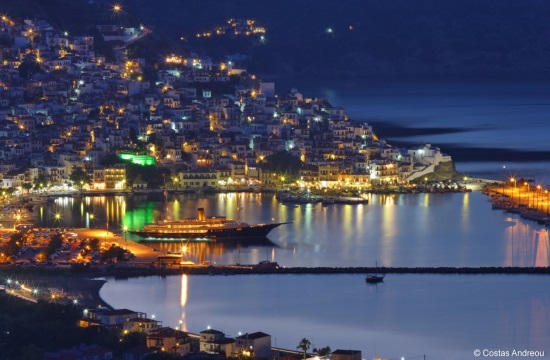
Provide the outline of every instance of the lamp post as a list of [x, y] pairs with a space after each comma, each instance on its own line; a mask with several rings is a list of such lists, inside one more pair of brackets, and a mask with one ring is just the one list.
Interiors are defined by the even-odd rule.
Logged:
[[505, 191], [506, 181], [506, 177], [505, 172], [506, 166], [504, 165], [502, 166], [503, 172], [503, 176], [502, 187], [503, 189], [502, 193], [504, 196]]
[[17, 225], [21, 219], [21, 215], [18, 213], [15, 217], [16, 221], [15, 222], [14, 229], [17, 229]]
[[[510, 180], [512, 183], [513, 181], [514, 187], [512, 194], [512, 200], [513, 202], [513, 197], [515, 193], [516, 187], [516, 179], [513, 177], [511, 177]], [[518, 199], [519, 201], [519, 196]]]
[[123, 226], [123, 231], [125, 244], [125, 248], [127, 251], [127, 239], [126, 235], [128, 230], [128, 227], [127, 226]]
[[109, 227], [108, 218], [106, 221], [106, 228], [105, 237], [105, 241], [106, 241], [108, 233], [108, 225]]
[[527, 207], [529, 207], [529, 184], [527, 181], [522, 184], [525, 185], [527, 188]]

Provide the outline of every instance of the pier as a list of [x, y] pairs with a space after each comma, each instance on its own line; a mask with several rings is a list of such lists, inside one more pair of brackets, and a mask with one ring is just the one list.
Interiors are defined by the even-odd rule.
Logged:
[[537, 184], [530, 180], [510, 178], [506, 181], [502, 182], [498, 185], [489, 186], [484, 189], [484, 193], [491, 197], [492, 208], [518, 214], [522, 217], [529, 220], [535, 221], [543, 225], [550, 226], [550, 193], [547, 187], [542, 184]]

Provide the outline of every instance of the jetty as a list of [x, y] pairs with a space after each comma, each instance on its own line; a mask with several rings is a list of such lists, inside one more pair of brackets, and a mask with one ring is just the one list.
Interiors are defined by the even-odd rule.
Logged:
[[486, 187], [483, 192], [491, 198], [492, 208], [498, 210], [503, 210], [510, 213], [518, 214], [525, 219], [535, 221], [541, 225], [550, 226], [550, 192], [547, 186], [535, 183], [531, 180], [512, 178], [499, 184]]

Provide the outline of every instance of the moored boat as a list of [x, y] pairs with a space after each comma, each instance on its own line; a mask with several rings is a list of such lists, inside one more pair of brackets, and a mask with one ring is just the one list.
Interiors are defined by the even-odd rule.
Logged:
[[275, 228], [286, 223], [249, 224], [224, 217], [220, 217], [216, 216], [206, 217], [203, 208], [197, 209], [197, 218], [178, 220], [167, 220], [145, 225], [141, 230], [133, 231], [128, 232], [146, 238], [163, 240], [178, 239], [201, 240], [219, 240], [249, 238], [265, 238], [270, 231]]
[[[383, 282], [384, 276], [385, 275], [380, 275], [377, 273], [373, 274], [367, 274], [365, 281], [368, 283], [378, 283]], [[378, 267], [376, 262], [376, 264], [376, 270]]]
[[378, 275], [367, 275], [365, 281], [368, 283], [378, 283], [383, 282], [384, 276]]

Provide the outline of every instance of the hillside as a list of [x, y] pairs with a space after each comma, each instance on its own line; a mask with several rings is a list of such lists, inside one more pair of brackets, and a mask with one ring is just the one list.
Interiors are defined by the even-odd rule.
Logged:
[[[210, 53], [244, 53], [254, 58], [247, 66], [257, 72], [319, 77], [336, 76], [414, 75], [535, 76], [550, 75], [550, 26], [547, 20], [550, 16], [550, 3], [543, 0], [461, 0], [384, 0], [345, 0], [337, 2], [330, 0], [283, 0], [279, 1], [257, 0], [189, 0], [184, 2], [176, 0], [132, 0], [127, 6], [145, 22], [154, 25], [177, 40], [183, 35], [187, 40], [186, 45]], [[229, 18], [252, 18], [267, 28], [266, 41], [261, 44], [256, 41], [209, 39], [195, 39], [194, 34], [224, 23]]]
[[[438, 0], [344, 0], [337, 2], [330, 0], [185, 0], [131, 0], [121, 1], [124, 11], [115, 18], [112, 12], [114, 2], [105, 0], [4, 0], [0, 6], [0, 12], [22, 17], [44, 17], [61, 29], [71, 32], [85, 32], [97, 23], [116, 22], [136, 25], [143, 23], [153, 28], [158, 39], [163, 38], [183, 50], [195, 50], [218, 57], [239, 52], [250, 57], [243, 65], [256, 73], [321, 78], [337, 77], [408, 76], [468, 76], [545, 77], [550, 75], [550, 2], [542, 0]], [[208, 38], [196, 38], [195, 34], [223, 25], [229, 18], [253, 19], [268, 30], [263, 41], [256, 37], [215, 36]]]
[[21, 20], [26, 18], [35, 19], [45, 19], [51, 24], [57, 28], [72, 33], [81, 34], [89, 32], [89, 30], [99, 24], [114, 23], [118, 23], [130, 26], [136, 26], [141, 23], [128, 11], [123, 11], [117, 14], [113, 12], [113, 2], [104, 0], [3, 0], [0, 4], [0, 13], [9, 15], [12, 18]]

